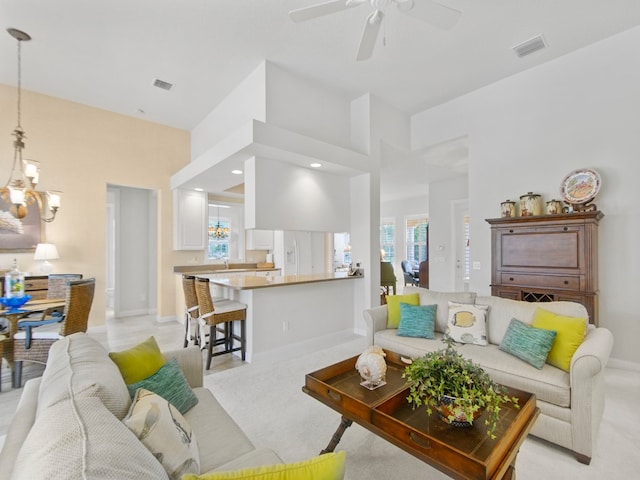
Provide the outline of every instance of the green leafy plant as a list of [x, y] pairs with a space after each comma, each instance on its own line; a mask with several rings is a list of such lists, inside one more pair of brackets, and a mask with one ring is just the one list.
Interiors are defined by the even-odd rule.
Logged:
[[[487, 412], [485, 423], [487, 427], [487, 435], [494, 439], [502, 403], [511, 403], [518, 409], [518, 398], [508, 396], [504, 387], [495, 383], [487, 373], [479, 365], [464, 357], [456, 351], [454, 341], [446, 335], [443, 339], [446, 347], [413, 360], [412, 364], [406, 367], [403, 376], [410, 382], [410, 390], [407, 400], [416, 408], [424, 405], [429, 415], [439, 407], [442, 398], [447, 396], [453, 397], [451, 409], [463, 412], [467, 419], [472, 419], [484, 410]], [[450, 424], [455, 418], [452, 412], [447, 418]]]

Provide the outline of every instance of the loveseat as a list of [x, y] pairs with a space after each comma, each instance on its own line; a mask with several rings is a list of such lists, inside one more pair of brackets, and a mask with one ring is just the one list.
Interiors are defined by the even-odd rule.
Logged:
[[[125, 423], [143, 389], [139, 389], [132, 400], [121, 371], [101, 344], [83, 332], [62, 338], [52, 346], [43, 377], [27, 381], [0, 454], [0, 479], [137, 479], [157, 479], [170, 478], [167, 469], [161, 463], [161, 454], [151, 452], [140, 439], [152, 436], [147, 430], [138, 436]], [[203, 387], [203, 356], [199, 348], [192, 347], [162, 353], [168, 365], [177, 363], [189, 386], [188, 390], [197, 397], [197, 403], [181, 416], [174, 409], [165, 405], [171, 413], [172, 429], [184, 435], [196, 447], [200, 473], [228, 471], [283, 463], [272, 449], [255, 447], [207, 388]], [[160, 412], [150, 409], [143, 418], [143, 427], [160, 425], [149, 423]], [[320, 457], [302, 463], [321, 462]], [[191, 429], [182, 424], [185, 419]], [[183, 478], [195, 478], [188, 474]]]
[[483, 366], [496, 382], [536, 394], [540, 414], [531, 432], [535, 436], [572, 450], [579, 462], [589, 464], [593, 453], [604, 408], [604, 372], [613, 344], [613, 337], [609, 330], [588, 325], [584, 339], [571, 358], [569, 372], [548, 364], [539, 369], [499, 348], [513, 318], [530, 325], [537, 308], [563, 316], [587, 318], [586, 309], [578, 303], [566, 302], [533, 303], [490, 296], [478, 296], [472, 292], [438, 292], [416, 287], [405, 287], [403, 295], [418, 294], [420, 305], [436, 305], [434, 339], [409, 336], [398, 336], [398, 328], [388, 328], [388, 305], [377, 306], [363, 311], [371, 343], [411, 358], [417, 358], [428, 352], [444, 348], [442, 338], [448, 327], [450, 302], [488, 306], [486, 317], [486, 346], [467, 343], [457, 344], [457, 352]]

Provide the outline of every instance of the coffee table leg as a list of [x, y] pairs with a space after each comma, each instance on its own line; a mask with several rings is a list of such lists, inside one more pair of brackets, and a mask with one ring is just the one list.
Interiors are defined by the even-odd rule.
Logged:
[[339, 426], [333, 435], [328, 445], [325, 449], [320, 452], [321, 455], [326, 453], [333, 452], [336, 447], [340, 441], [342, 436], [347, 428], [352, 425], [353, 421], [343, 416]]

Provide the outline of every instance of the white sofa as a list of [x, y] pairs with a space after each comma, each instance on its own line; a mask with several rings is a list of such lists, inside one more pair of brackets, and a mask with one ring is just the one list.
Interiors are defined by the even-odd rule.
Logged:
[[532, 434], [573, 451], [581, 463], [590, 464], [604, 407], [604, 372], [613, 344], [613, 337], [609, 330], [589, 325], [583, 342], [573, 356], [569, 373], [548, 364], [540, 370], [498, 348], [513, 317], [531, 325], [534, 310], [538, 307], [562, 315], [587, 318], [586, 309], [578, 303], [568, 302], [531, 303], [490, 296], [478, 296], [471, 292], [436, 292], [416, 287], [405, 287], [403, 294], [419, 293], [421, 305], [436, 305], [436, 339], [397, 336], [397, 329], [387, 329], [387, 305], [378, 306], [363, 311], [371, 343], [412, 358], [418, 358], [426, 353], [445, 347], [441, 340], [446, 329], [448, 313], [448, 301], [489, 305], [487, 320], [487, 346], [460, 344], [457, 349], [463, 355], [482, 365], [496, 382], [534, 393], [541, 413], [532, 430]]
[[[43, 377], [26, 382], [17, 410], [11, 423], [0, 456], [0, 479], [75, 479], [92, 478], [126, 480], [169, 478], [159, 462], [121, 421], [127, 413], [131, 400], [126, 386], [118, 369], [100, 343], [83, 333], [78, 333], [63, 338], [52, 347]], [[196, 436], [202, 473], [221, 470], [230, 470], [282, 463], [277, 454], [269, 449], [256, 449], [240, 428], [226, 412], [208, 389], [203, 388], [202, 353], [196, 346], [164, 353], [166, 360], [176, 358], [199, 401], [184, 416]]]

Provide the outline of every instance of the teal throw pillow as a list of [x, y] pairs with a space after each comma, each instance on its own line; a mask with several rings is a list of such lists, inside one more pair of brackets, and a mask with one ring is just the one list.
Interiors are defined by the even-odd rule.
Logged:
[[400, 321], [397, 332], [397, 336], [417, 337], [433, 339], [436, 338], [434, 334], [437, 305], [413, 305], [405, 303], [400, 303]]
[[162, 366], [156, 373], [145, 379], [127, 386], [130, 396], [134, 397], [138, 389], [143, 388], [155, 393], [171, 403], [182, 415], [198, 403], [198, 399], [191, 389], [177, 360], [174, 358]]
[[517, 357], [537, 368], [542, 369], [556, 337], [556, 331], [542, 329], [533, 327], [522, 322], [514, 318], [512, 318], [499, 349]]

